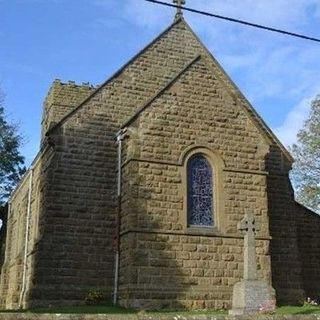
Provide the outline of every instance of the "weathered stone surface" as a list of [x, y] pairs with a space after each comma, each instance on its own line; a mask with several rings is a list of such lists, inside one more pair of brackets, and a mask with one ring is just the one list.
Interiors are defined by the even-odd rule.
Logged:
[[[173, 307], [198, 308], [227, 308], [231, 306], [232, 286], [243, 277], [243, 239], [237, 228], [246, 208], [252, 208], [261, 227], [260, 237], [256, 242], [258, 279], [272, 280], [280, 302], [297, 302], [303, 298], [305, 288], [314, 294], [318, 291], [319, 247], [308, 247], [308, 237], [318, 244], [320, 233], [315, 225], [319, 225], [315, 217], [302, 209], [296, 208], [288, 175], [290, 163], [284, 151], [270, 135], [217, 63], [199, 42], [183, 20], [179, 20], [114, 76], [97, 90], [88, 85], [80, 86], [55, 81], [46, 101], [43, 128], [44, 132], [92, 94], [84, 103], [45, 139], [38, 160], [34, 165], [30, 227], [28, 231], [27, 292], [23, 300], [24, 307], [80, 303], [91, 288], [104, 290], [111, 299], [114, 280], [114, 254], [113, 245], [117, 207], [116, 188], [117, 152], [114, 137], [120, 127], [149, 100], [149, 106], [129, 125], [123, 145], [122, 174], [120, 284], [120, 304], [145, 308]], [[186, 220], [185, 156], [192, 150], [205, 150], [211, 153], [217, 175], [217, 227], [211, 230], [187, 227]], [[0, 305], [7, 308], [16, 308], [21, 291], [22, 267], [27, 207], [28, 172], [11, 200], [12, 210], [8, 219], [6, 258], [1, 270]], [[191, 61], [195, 61], [171, 85], [166, 86]]]
[[244, 280], [239, 282], [234, 285], [233, 293], [232, 306], [232, 310], [229, 311], [231, 315], [256, 314], [260, 312], [273, 312], [275, 308], [275, 293], [273, 289], [264, 281], [254, 280]]
[[276, 306], [275, 293], [274, 289], [265, 281], [258, 280], [257, 273], [256, 248], [255, 237], [256, 232], [260, 231], [260, 227], [256, 222], [253, 214], [251, 210], [247, 210], [245, 216], [238, 224], [238, 230], [244, 232], [244, 273], [243, 280], [235, 284], [233, 289], [232, 308], [229, 312], [231, 315], [254, 314], [262, 311], [265, 312], [273, 312]]

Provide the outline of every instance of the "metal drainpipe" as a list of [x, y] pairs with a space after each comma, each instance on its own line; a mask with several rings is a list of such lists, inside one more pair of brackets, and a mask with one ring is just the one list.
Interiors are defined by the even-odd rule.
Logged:
[[124, 139], [124, 135], [126, 131], [126, 129], [119, 131], [116, 136], [116, 142], [118, 146], [118, 155], [117, 188], [117, 211], [116, 224], [115, 247], [115, 268], [114, 281], [114, 285], [113, 304], [116, 305], [118, 298], [118, 291], [119, 273], [119, 269], [120, 247], [120, 230], [121, 216], [120, 218], [121, 210], [121, 190], [122, 176], [121, 172], [122, 158], [122, 140]]
[[31, 202], [32, 192], [33, 176], [33, 172], [34, 168], [32, 166], [30, 169], [29, 187], [28, 194], [27, 210], [26, 225], [25, 237], [24, 252], [23, 273], [22, 282], [22, 286], [20, 295], [19, 300], [19, 309], [21, 309], [22, 308], [23, 300], [25, 294], [26, 288], [27, 265], [28, 242], [29, 240], [29, 223], [31, 212]]
[[[8, 237], [9, 231], [9, 220], [11, 212], [11, 201], [9, 201], [8, 204], [7, 222], [6, 236], [5, 239], [9, 238]], [[8, 248], [7, 250], [8, 245], [8, 241], [6, 239], [5, 252], [4, 263], [6, 263], [8, 259]], [[2, 221], [2, 227], [0, 228], [3, 228], [3, 223]]]

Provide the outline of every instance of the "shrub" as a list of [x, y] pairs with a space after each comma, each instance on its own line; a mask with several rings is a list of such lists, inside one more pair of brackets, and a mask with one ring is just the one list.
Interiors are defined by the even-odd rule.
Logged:
[[105, 295], [101, 290], [97, 289], [93, 289], [89, 291], [85, 298], [85, 303], [88, 305], [96, 305], [101, 304], [104, 300], [105, 302]]

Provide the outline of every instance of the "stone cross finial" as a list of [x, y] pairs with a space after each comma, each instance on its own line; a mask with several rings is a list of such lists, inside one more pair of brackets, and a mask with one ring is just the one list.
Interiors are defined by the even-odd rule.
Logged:
[[238, 230], [245, 232], [244, 239], [244, 280], [257, 280], [257, 270], [255, 240], [255, 233], [260, 230], [260, 228], [255, 221], [254, 215], [251, 210], [247, 210], [244, 217], [242, 221], [238, 223]]
[[178, 9], [177, 7], [177, 12], [175, 18], [177, 19], [183, 16], [182, 7], [185, 3], [187, 1], [183, 0], [173, 0], [173, 3], [177, 5], [178, 6], [180, 7]]

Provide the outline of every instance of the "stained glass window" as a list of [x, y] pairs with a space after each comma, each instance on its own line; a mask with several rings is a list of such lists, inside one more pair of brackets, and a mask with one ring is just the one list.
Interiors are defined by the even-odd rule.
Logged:
[[188, 202], [187, 200], [188, 208], [188, 225], [197, 226], [213, 226], [214, 223], [213, 218], [213, 171], [211, 166], [208, 160], [202, 155], [198, 154], [190, 158], [187, 165], [187, 190]]

